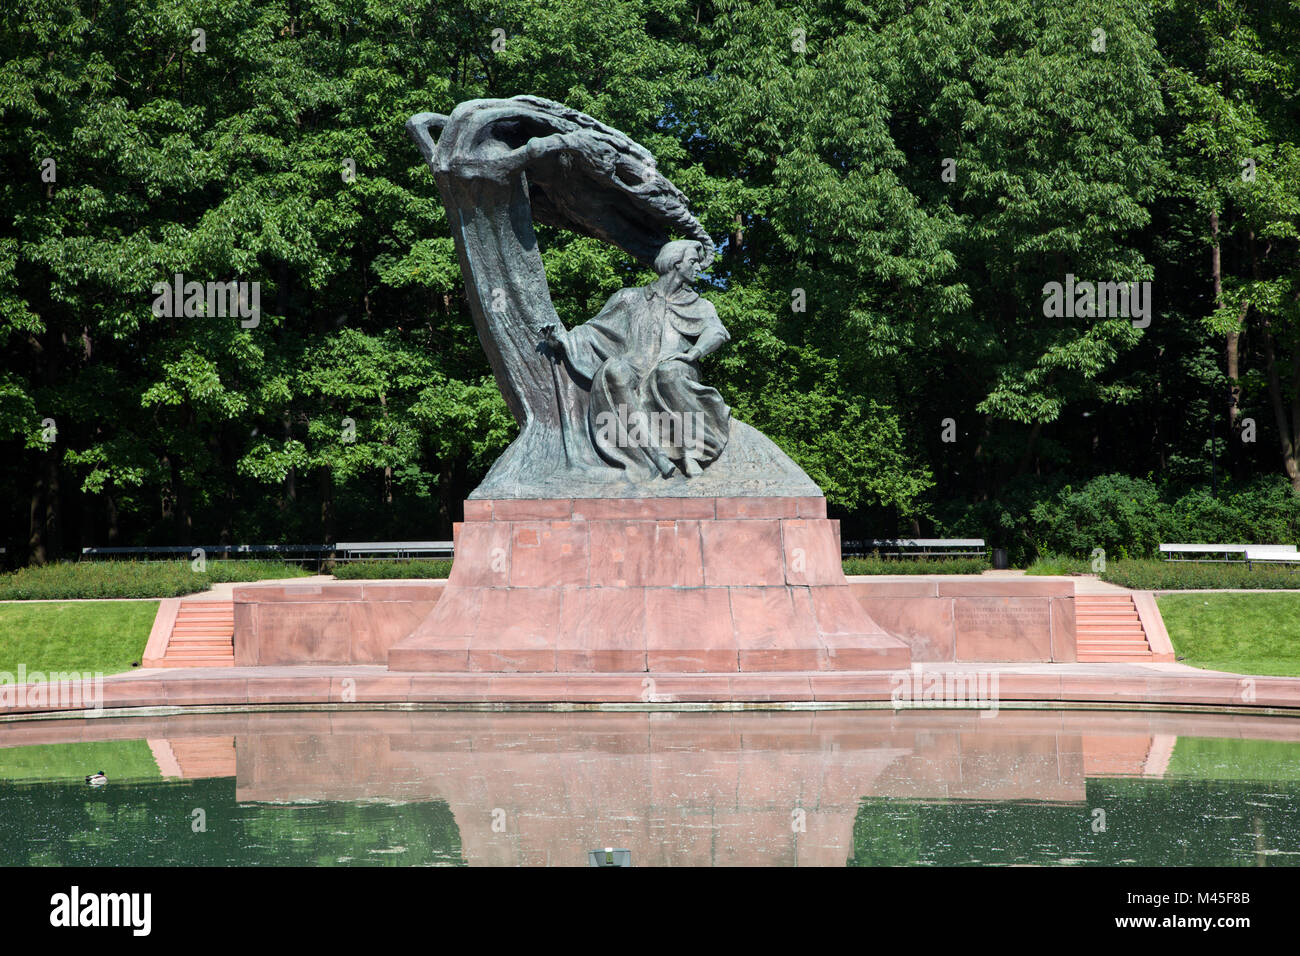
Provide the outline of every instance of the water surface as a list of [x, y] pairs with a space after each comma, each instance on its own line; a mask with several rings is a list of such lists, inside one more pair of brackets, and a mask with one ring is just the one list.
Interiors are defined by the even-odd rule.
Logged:
[[[973, 865], [977, 864], [1286, 866], [1300, 864], [1300, 720], [1235, 716], [1003, 711], [991, 719], [972, 713], [921, 710], [721, 713], [613, 713], [297, 712], [0, 724], [0, 865], [586, 865], [588, 850], [612, 846], [631, 850], [633, 865]], [[108, 774], [108, 786], [88, 788], [82, 778], [97, 769]]]

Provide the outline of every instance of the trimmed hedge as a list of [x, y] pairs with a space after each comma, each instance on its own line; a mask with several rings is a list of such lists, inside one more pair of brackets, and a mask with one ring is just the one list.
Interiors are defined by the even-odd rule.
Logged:
[[[867, 557], [844, 559], [843, 564], [845, 574], [858, 575], [919, 574], [978, 574], [990, 567], [988, 560], [961, 558], [910, 559], [899, 560]], [[356, 562], [336, 565], [333, 570], [334, 576], [341, 580], [419, 578], [433, 579], [448, 578], [453, 563], [449, 560], [422, 561], [414, 560], [405, 562], [389, 561]]]
[[855, 557], [842, 560], [845, 575], [911, 575], [934, 574], [979, 574], [992, 567], [987, 559], [977, 558], [916, 558], [888, 559], [876, 557]]
[[1035, 576], [1062, 576], [1092, 573], [1091, 563], [1090, 559], [1083, 559], [1055, 554], [1049, 554], [1038, 557], [1026, 570], [1026, 575]]
[[145, 562], [137, 561], [91, 561], [56, 563], [43, 566], [23, 568], [0, 576], [0, 600], [142, 598], [167, 598], [205, 591], [214, 583], [251, 581], [304, 576], [310, 573], [297, 566], [275, 561], [253, 560], [208, 561], [204, 572], [195, 572], [188, 561]]
[[1279, 566], [1247, 566], [1245, 562], [1211, 563], [1174, 562], [1155, 560], [1125, 560], [1107, 563], [1106, 571], [1098, 576], [1104, 581], [1138, 590], [1225, 589], [1300, 589], [1300, 565], [1293, 568]]
[[451, 559], [437, 560], [387, 561], [362, 561], [335, 565], [332, 572], [337, 579], [346, 580], [373, 579], [444, 579], [449, 576], [452, 564]]

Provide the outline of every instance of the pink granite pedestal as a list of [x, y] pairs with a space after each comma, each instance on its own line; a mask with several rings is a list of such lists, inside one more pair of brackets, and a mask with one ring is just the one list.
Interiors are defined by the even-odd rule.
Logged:
[[465, 521], [456, 526], [456, 559], [442, 599], [414, 631], [388, 651], [390, 671], [582, 672], [656, 672], [853, 671], [906, 668], [912, 660], [908, 646], [879, 627], [852, 594], [841, 567], [838, 521], [827, 520], [823, 498], [751, 498], [673, 499], [467, 500]]
[[964, 576], [916, 578], [862, 577], [850, 581], [851, 590], [873, 619], [910, 645], [913, 662], [1039, 662], [1072, 663], [1078, 660], [1074, 581], [1066, 580]]

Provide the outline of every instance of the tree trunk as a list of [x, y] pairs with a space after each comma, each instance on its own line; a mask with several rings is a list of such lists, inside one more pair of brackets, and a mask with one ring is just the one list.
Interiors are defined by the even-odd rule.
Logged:
[[[1274, 338], [1269, 320], [1265, 319], [1263, 326], [1263, 335], [1265, 354], [1265, 368], [1268, 385], [1268, 391], [1275, 418], [1278, 432], [1284, 472], [1292, 484], [1293, 491], [1300, 495], [1300, 463], [1297, 459], [1297, 442], [1300, 438], [1293, 430], [1294, 416], [1290, 421], [1284, 404], [1276, 362]], [[1293, 365], [1290, 402], [1292, 417], [1297, 414], [1300, 397], [1296, 394], [1294, 372], [1300, 370], [1300, 352], [1297, 352]]]
[[106, 541], [108, 546], [114, 546], [119, 538], [119, 512], [117, 503], [111, 493], [105, 493], [105, 505], [107, 525]]
[[335, 536], [335, 521], [333, 492], [334, 488], [332, 476], [332, 471], [328, 468], [321, 468], [320, 473], [321, 515], [321, 527], [324, 543], [333, 544]]
[[1025, 450], [1017, 466], [1015, 474], [1018, 476], [1026, 473], [1034, 459], [1036, 448], [1043, 426], [1043, 422], [1035, 422], [1032, 426], [1026, 444]]
[[1156, 406], [1157, 412], [1153, 417], [1153, 440], [1157, 457], [1158, 472], [1163, 473], [1166, 465], [1164, 441], [1160, 426], [1161, 419], [1165, 405], [1163, 382], [1161, 371], [1163, 367], [1164, 347], [1157, 347], [1157, 361], [1154, 369], [1156, 388]]
[[[1239, 344], [1240, 332], [1236, 330], [1227, 333], [1225, 347], [1225, 371], [1229, 389], [1227, 415], [1228, 434], [1230, 440], [1237, 435], [1241, 391], [1239, 379]], [[1219, 217], [1217, 210], [1210, 213], [1210, 223], [1212, 240], [1211, 253], [1211, 266], [1215, 310], [1224, 306], [1222, 295], [1221, 250], [1219, 235]], [[1249, 303], [1244, 303], [1239, 323], [1244, 322]], [[1253, 231], [1250, 235], [1253, 256], [1253, 244], [1254, 236]], [[1234, 445], [1233, 459], [1237, 458]]]
[[159, 490], [160, 498], [160, 516], [163, 523], [169, 526], [174, 526], [175, 502], [173, 486], [174, 469], [169, 455], [164, 454], [159, 461], [164, 469], [163, 484]]
[[176, 544], [190, 544], [187, 530], [188, 521], [186, 500], [187, 496], [183, 486], [180, 463], [176, 457], [172, 457], [170, 462], [171, 466], [171, 486], [174, 497], [173, 524], [173, 533]]
[[236, 497], [237, 469], [236, 464], [237, 450], [234, 445], [231, 427], [221, 427], [219, 436], [218, 449], [221, 473], [224, 477], [222, 496], [222, 517], [218, 543], [229, 545], [234, 543], [233, 529], [236, 517], [237, 507]]
[[[286, 472], [280, 506], [281, 513], [291, 508], [296, 501], [296, 466], [290, 465]], [[292, 412], [286, 411], [282, 418], [284, 440], [286, 444], [293, 438], [292, 425]]]
[[30, 498], [29, 515], [28, 562], [34, 565], [43, 565], [47, 563], [48, 557], [46, 542], [47, 538], [44, 518], [45, 484], [44, 469], [42, 465], [33, 484]]
[[[382, 496], [385, 509], [385, 518], [386, 526], [392, 519], [393, 492], [392, 488], [393, 472], [391, 465], [386, 465], [383, 469], [383, 483]], [[387, 424], [388, 416], [386, 398], [382, 390], [378, 396], [382, 417]], [[386, 446], [392, 444], [386, 435], [382, 443]]]

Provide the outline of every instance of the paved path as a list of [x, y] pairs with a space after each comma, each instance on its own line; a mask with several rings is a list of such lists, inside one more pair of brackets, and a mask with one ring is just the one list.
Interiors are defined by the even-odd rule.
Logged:
[[1199, 670], [1178, 664], [929, 664], [904, 671], [839, 672], [663, 673], [395, 673], [380, 665], [316, 666], [142, 670], [66, 687], [59, 685], [10, 685], [0, 701], [0, 718], [54, 711], [130, 716], [190, 709], [273, 709], [287, 705], [353, 708], [432, 705], [450, 708], [522, 709], [541, 707], [572, 709], [664, 708], [731, 709], [759, 706], [780, 709], [838, 706], [888, 707], [909, 700], [936, 699], [949, 702], [938, 706], [972, 709], [1101, 707], [1110, 709], [1207, 707], [1215, 710], [1300, 717], [1300, 678], [1250, 677]]

